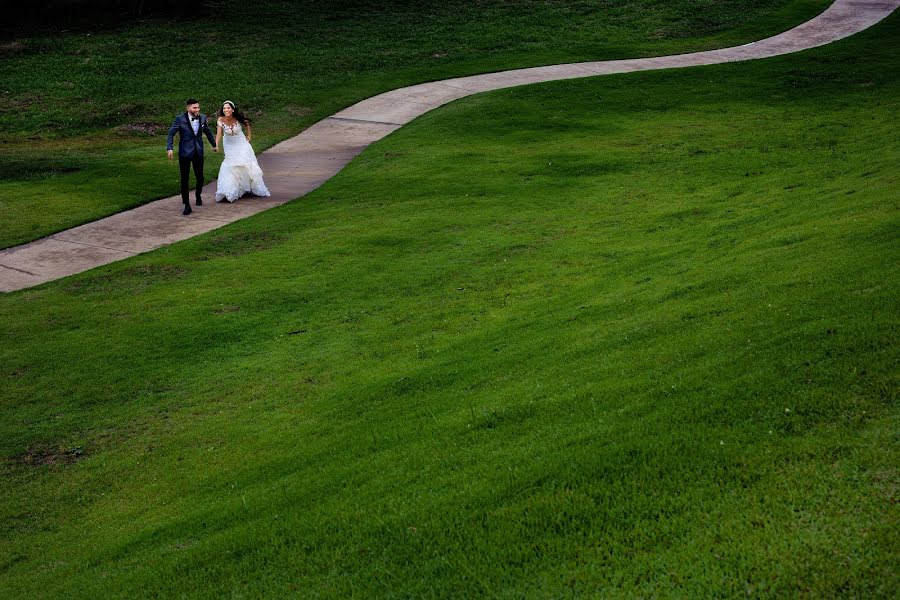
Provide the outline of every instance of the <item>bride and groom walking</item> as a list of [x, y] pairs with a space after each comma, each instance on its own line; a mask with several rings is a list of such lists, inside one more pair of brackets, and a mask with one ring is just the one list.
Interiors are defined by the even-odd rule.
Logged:
[[225, 101], [217, 119], [217, 132], [214, 138], [209, 128], [206, 115], [200, 113], [200, 103], [193, 98], [186, 101], [186, 112], [176, 117], [168, 133], [167, 146], [167, 157], [173, 159], [174, 136], [179, 134], [179, 146], [178, 153], [181, 182], [181, 193], [184, 206], [183, 215], [192, 213], [189, 201], [189, 180], [192, 167], [196, 180], [196, 206], [202, 206], [202, 200], [204, 151], [203, 134], [207, 137], [215, 152], [219, 150], [220, 142], [225, 141], [222, 145], [225, 157], [220, 167], [217, 183], [216, 202], [226, 200], [233, 202], [248, 192], [258, 196], [271, 196], [265, 185], [262, 173], [251, 145], [252, 130], [250, 122], [231, 101]]

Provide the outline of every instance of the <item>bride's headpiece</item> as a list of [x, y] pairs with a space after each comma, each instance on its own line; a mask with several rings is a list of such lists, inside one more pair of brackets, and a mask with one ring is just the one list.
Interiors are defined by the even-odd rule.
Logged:
[[226, 104], [230, 105], [234, 111], [235, 107], [236, 108], [234, 103], [229, 100], [227, 100], [223, 102], [223, 105]]

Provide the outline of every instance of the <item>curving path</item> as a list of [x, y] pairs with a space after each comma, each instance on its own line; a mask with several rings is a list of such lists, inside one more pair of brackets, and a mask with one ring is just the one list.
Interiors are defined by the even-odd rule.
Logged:
[[541, 82], [627, 72], [706, 65], [771, 57], [813, 48], [849, 36], [876, 24], [900, 6], [900, 0], [837, 0], [819, 16], [787, 32], [738, 47], [663, 57], [554, 65], [456, 78], [397, 89], [362, 101], [315, 124], [297, 136], [280, 143], [258, 156], [272, 198], [243, 200], [234, 204], [214, 203], [215, 182], [206, 185], [203, 195], [208, 201], [187, 218], [180, 215], [181, 195], [161, 200], [26, 244], [0, 251], [0, 293], [22, 289], [113, 262], [206, 232], [305, 195], [332, 177], [366, 147], [428, 111], [459, 98], [485, 91]]

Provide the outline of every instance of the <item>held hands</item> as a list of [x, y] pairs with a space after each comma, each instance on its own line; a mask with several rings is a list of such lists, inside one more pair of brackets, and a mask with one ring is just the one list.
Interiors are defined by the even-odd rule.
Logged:
[[172, 160], [173, 158], [173, 150], [167, 150], [167, 156], [169, 160]]

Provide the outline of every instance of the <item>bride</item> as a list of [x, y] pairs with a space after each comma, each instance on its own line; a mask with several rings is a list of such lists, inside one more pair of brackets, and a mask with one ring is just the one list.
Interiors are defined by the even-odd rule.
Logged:
[[[250, 142], [252, 135], [250, 120], [237, 110], [233, 102], [225, 101], [221, 109], [216, 138], [216, 146], [224, 149], [224, 158], [219, 171], [215, 198], [217, 202], [224, 200], [232, 202], [249, 192], [256, 196], [271, 196], [263, 180], [263, 175]], [[224, 145], [220, 145], [224, 135]], [[246, 137], [243, 129], [246, 128]]]

